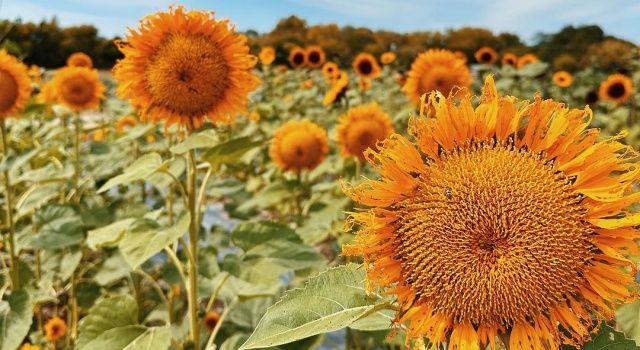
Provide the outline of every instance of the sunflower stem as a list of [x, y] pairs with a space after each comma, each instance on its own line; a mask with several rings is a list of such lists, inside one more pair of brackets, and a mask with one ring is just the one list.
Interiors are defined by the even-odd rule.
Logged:
[[[8, 228], [8, 239], [11, 263], [9, 272], [10, 276], [12, 290], [17, 290], [20, 288], [18, 256], [17, 255], [15, 243], [15, 230], [13, 214], [13, 190], [10, 178], [9, 170], [8, 168], [4, 170], [5, 190], [5, 203], [6, 201], [5, 223]], [[8, 157], [8, 146], [5, 119], [0, 117], [0, 126], [2, 138], [3, 153], [4, 157]]]
[[71, 315], [70, 316], [70, 328], [71, 330], [70, 335], [72, 344], [74, 344], [78, 334], [78, 328], [79, 316], [77, 294], [77, 283], [76, 272], [74, 271], [71, 276], [69, 298]]
[[74, 114], [75, 120], [75, 145], [74, 150], [75, 160], [74, 164], [75, 168], [74, 185], [76, 200], [78, 204], [80, 201], [80, 190], [79, 188], [81, 173], [80, 144], [80, 137], [81, 121], [79, 112]]
[[188, 277], [189, 281], [188, 292], [188, 300], [190, 324], [190, 333], [193, 343], [194, 349], [200, 349], [200, 344], [198, 314], [197, 279], [197, 259], [198, 237], [198, 229], [197, 224], [198, 216], [196, 204], [197, 188], [197, 171], [194, 150], [190, 150], [187, 154], [187, 183], [188, 207], [190, 215], [189, 236], [189, 261]]

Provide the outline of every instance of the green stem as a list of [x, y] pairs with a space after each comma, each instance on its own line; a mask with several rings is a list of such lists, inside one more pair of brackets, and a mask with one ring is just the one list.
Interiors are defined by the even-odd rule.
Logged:
[[[13, 291], [20, 289], [19, 273], [18, 256], [16, 251], [15, 236], [15, 229], [13, 213], [14, 206], [13, 205], [13, 190], [10, 179], [9, 168], [4, 171], [5, 189], [6, 215], [5, 219], [8, 226], [8, 232], [9, 236], [8, 243], [9, 247], [11, 264], [10, 267], [10, 277], [12, 289]], [[7, 157], [8, 155], [8, 147], [6, 127], [4, 118], [0, 118], [0, 126], [2, 137], [3, 154]]]
[[197, 278], [198, 225], [197, 227], [198, 214], [196, 209], [197, 183], [197, 171], [194, 151], [190, 150], [187, 155], [187, 187], [188, 207], [190, 215], [189, 236], [189, 262], [188, 277], [189, 281], [188, 292], [188, 301], [190, 324], [190, 333], [193, 343], [194, 349], [200, 349], [198, 310]]
[[80, 192], [79, 188], [81, 176], [81, 170], [80, 147], [80, 141], [81, 121], [79, 113], [75, 113], [75, 145], [74, 149], [75, 153], [75, 166], [74, 187], [75, 191], [76, 201], [78, 204], [80, 201]]
[[218, 333], [221, 328], [221, 326], [224, 322], [227, 317], [236, 305], [238, 302], [238, 298], [236, 297], [227, 307], [222, 314], [219, 319], [207, 341], [206, 349], [208, 349], [212, 348], [212, 344], [213, 344]]
[[77, 288], [76, 272], [74, 271], [71, 276], [69, 297], [71, 313], [70, 317], [71, 317], [70, 321], [71, 329], [71, 340], [73, 344], [77, 338], [78, 333], [79, 311], [77, 297]]

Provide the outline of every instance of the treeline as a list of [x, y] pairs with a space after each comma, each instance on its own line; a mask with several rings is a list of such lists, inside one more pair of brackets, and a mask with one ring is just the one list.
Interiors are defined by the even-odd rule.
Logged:
[[48, 68], [56, 68], [64, 65], [68, 56], [74, 52], [84, 52], [92, 58], [96, 67], [106, 69], [112, 67], [116, 60], [121, 57], [119, 52], [113, 43], [114, 38], [105, 38], [100, 36], [96, 27], [88, 25], [61, 27], [55, 19], [44, 20], [39, 23], [25, 22], [4, 20], [0, 21], [0, 46], [23, 59], [26, 63]]
[[[357, 54], [364, 51], [379, 55], [386, 51], [396, 51], [399, 64], [407, 68], [417, 54], [429, 48], [445, 48], [466, 53], [469, 61], [473, 61], [473, 53], [482, 46], [490, 46], [500, 53], [511, 52], [516, 54], [533, 53], [558, 68], [572, 70], [589, 66], [605, 69], [624, 69], [636, 48], [635, 44], [606, 35], [600, 27], [594, 25], [577, 27], [569, 26], [556, 33], [538, 35], [533, 46], [526, 45], [517, 35], [510, 33], [495, 33], [482, 28], [465, 27], [441, 32], [430, 31], [403, 33], [348, 26], [340, 27], [334, 24], [308, 25], [304, 20], [293, 16], [281, 20], [271, 32], [262, 34], [252, 31], [246, 32], [255, 53], [263, 46], [273, 46], [277, 53], [276, 63], [287, 63], [288, 51], [294, 46], [321, 45], [329, 58], [346, 67]], [[96, 66], [105, 69], [110, 68], [120, 56], [112, 38], [101, 37], [93, 25], [61, 27], [55, 18], [37, 23], [4, 20], [0, 22], [0, 46], [23, 58], [27, 63], [49, 68], [61, 67], [70, 53], [81, 51], [92, 57]]]

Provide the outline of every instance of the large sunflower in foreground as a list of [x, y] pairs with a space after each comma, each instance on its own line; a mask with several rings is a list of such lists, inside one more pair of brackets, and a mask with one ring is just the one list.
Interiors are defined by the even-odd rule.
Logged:
[[352, 108], [340, 118], [336, 129], [337, 141], [340, 146], [340, 154], [345, 157], [352, 156], [364, 160], [364, 151], [370, 148], [375, 149], [377, 143], [393, 133], [393, 127], [391, 119], [376, 102]]
[[619, 137], [599, 141], [598, 129], [587, 129], [593, 115], [590, 110], [567, 109], [563, 104], [537, 97], [532, 103], [498, 95], [492, 76], [486, 79], [479, 105], [474, 108], [472, 96], [464, 96], [457, 102], [439, 93], [432, 93], [428, 99], [430, 115], [410, 118], [409, 131], [415, 142], [395, 133], [375, 149], [364, 155], [381, 176], [344, 189], [352, 199], [371, 209], [351, 214], [351, 223], [360, 228], [353, 243], [344, 248], [344, 255], [363, 255], [370, 287], [385, 288], [397, 297], [398, 309], [397, 322], [406, 323], [409, 338], [428, 338], [435, 347], [447, 341], [450, 349], [482, 349], [489, 344], [495, 350], [497, 335], [508, 335], [509, 349], [558, 349], [562, 343], [580, 347], [603, 320], [612, 319], [615, 304], [632, 301], [636, 296], [635, 263], [626, 256], [639, 252], [634, 239], [640, 238], [640, 232], [633, 227], [640, 224], [640, 214], [629, 207], [640, 198], [631, 188], [640, 175], [636, 151], [618, 142]]
[[381, 69], [376, 59], [372, 54], [366, 53], [359, 53], [355, 58], [352, 64], [353, 69], [357, 75], [367, 78], [375, 78], [379, 76], [381, 72]]
[[321, 163], [329, 150], [327, 134], [325, 130], [316, 124], [307, 120], [296, 121], [294, 120], [286, 123], [276, 130], [270, 146], [269, 153], [271, 158], [277, 167], [284, 171], [290, 170], [297, 172], [304, 170], [311, 170]]
[[17, 112], [25, 106], [29, 99], [31, 94], [32, 88], [27, 66], [22, 63], [15, 57], [9, 54], [4, 50], [0, 50], [0, 119], [12, 116], [16, 116]]
[[600, 97], [604, 100], [613, 102], [617, 102], [621, 103], [626, 101], [633, 93], [633, 83], [631, 79], [627, 76], [622, 74], [616, 73], [611, 75], [604, 81], [600, 84], [599, 93]]
[[90, 109], [94, 109], [98, 107], [102, 98], [104, 97], [105, 87], [101, 81], [97, 70], [85, 67], [75, 66], [68, 66], [58, 70], [53, 78], [52, 83], [55, 89], [54, 97], [57, 97], [58, 101], [77, 112]]
[[455, 88], [467, 88], [471, 83], [471, 74], [464, 61], [459, 58], [451, 51], [439, 49], [430, 49], [418, 56], [413, 63], [403, 90], [412, 102], [417, 105], [420, 103], [420, 97], [424, 94], [434, 91], [439, 91], [445, 95], [452, 93], [456, 93]]
[[138, 30], [130, 29], [125, 42], [118, 42], [118, 47], [125, 57], [114, 67], [114, 76], [119, 83], [117, 92], [140, 110], [140, 118], [155, 121], [164, 121], [166, 127], [176, 123], [191, 129], [200, 127], [205, 119], [215, 122], [231, 123], [237, 114], [245, 111], [249, 93], [259, 85], [259, 79], [250, 71], [258, 59], [249, 53], [246, 37], [236, 34], [227, 20], [216, 20], [211, 12], [201, 11], [185, 11], [183, 7], [179, 6], [146, 17], [141, 21]]

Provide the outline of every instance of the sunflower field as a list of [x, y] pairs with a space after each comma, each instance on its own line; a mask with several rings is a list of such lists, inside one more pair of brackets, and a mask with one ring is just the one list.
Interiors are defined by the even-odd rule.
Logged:
[[6, 50], [0, 50], [1, 203], [0, 280], [0, 350], [163, 350], [263, 349], [298, 350], [500, 349], [519, 350], [555, 349], [620, 350], [640, 349], [640, 306], [637, 273], [640, 232], [640, 123], [635, 89], [640, 83], [640, 51], [632, 50], [624, 72], [588, 67], [570, 71], [556, 69], [533, 53], [507, 52], [484, 45], [472, 54], [436, 47], [418, 52], [406, 66], [392, 47], [380, 55], [362, 51], [347, 62], [315, 44], [277, 48], [266, 45], [256, 48], [226, 20], [207, 12], [175, 7], [145, 17], [115, 44], [122, 56], [111, 70], [97, 70], [91, 57], [79, 51], [69, 56], [64, 67], [53, 70], [27, 65]]

